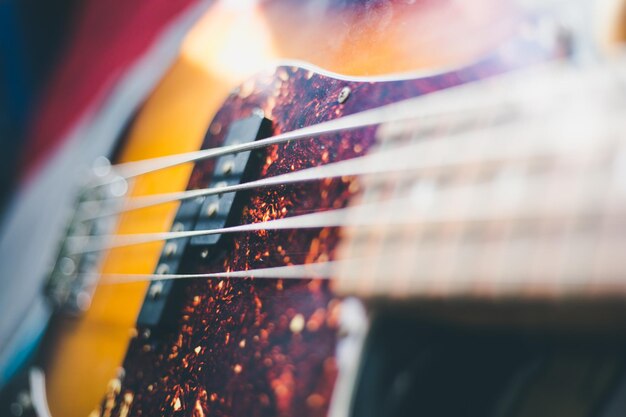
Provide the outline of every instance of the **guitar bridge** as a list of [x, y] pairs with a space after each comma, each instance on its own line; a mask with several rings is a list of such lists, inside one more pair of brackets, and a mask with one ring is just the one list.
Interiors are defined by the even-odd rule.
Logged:
[[45, 289], [46, 294], [56, 309], [71, 315], [80, 315], [90, 307], [92, 298], [98, 281], [99, 271], [102, 261], [102, 250], [84, 251], [82, 246], [89, 243], [89, 239], [104, 235], [108, 235], [113, 231], [116, 224], [117, 217], [109, 214], [99, 215], [99, 213], [116, 213], [123, 203], [123, 197], [127, 188], [126, 180], [120, 177], [105, 185], [88, 188], [80, 192], [77, 199], [75, 215], [68, 222], [66, 237], [62, 243], [58, 256]]

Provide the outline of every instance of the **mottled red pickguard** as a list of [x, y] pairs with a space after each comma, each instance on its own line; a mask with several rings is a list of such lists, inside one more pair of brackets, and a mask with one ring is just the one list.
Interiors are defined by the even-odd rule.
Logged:
[[[181, 310], [177, 315], [177, 327], [163, 336], [162, 343], [151, 344], [138, 337], [131, 342], [124, 364], [125, 376], [113, 415], [118, 415], [122, 403], [131, 399], [130, 416], [174, 415], [179, 416], [326, 416], [336, 375], [335, 352], [339, 301], [333, 295], [328, 283], [320, 280], [187, 280]], [[280, 67], [273, 72], [260, 75], [241, 87], [228, 98], [210, 126], [205, 147], [219, 146], [230, 122], [249, 115], [254, 108], [261, 108], [273, 123], [274, 133], [284, 132], [484, 77], [544, 59], [555, 54], [518, 39], [487, 59], [460, 70], [418, 79], [377, 82], [345, 81], [296, 67]], [[321, 261], [331, 258], [338, 239], [338, 229], [318, 229], [239, 234], [223, 240], [227, 255], [224, 259], [199, 260], [185, 272], [237, 270]], [[252, 193], [240, 223], [247, 223], [295, 215], [304, 212], [345, 206], [352, 194], [348, 178], [258, 190]], [[374, 142], [375, 128], [371, 127], [272, 147], [265, 151], [265, 163], [259, 176], [266, 177], [353, 157], [366, 153]], [[193, 171], [189, 189], [206, 187], [213, 165], [211, 161], [198, 164]], [[338, 93], [348, 85], [352, 93], [344, 104], [338, 104]]]

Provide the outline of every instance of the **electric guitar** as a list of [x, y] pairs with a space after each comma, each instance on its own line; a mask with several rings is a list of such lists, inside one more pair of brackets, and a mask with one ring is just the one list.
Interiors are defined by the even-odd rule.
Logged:
[[[570, 401], [545, 401], [531, 391], [547, 379], [525, 380], [524, 396], [514, 387], [521, 363], [539, 363], [540, 354], [561, 349], [533, 334], [534, 348], [521, 352], [519, 332], [501, 339], [485, 316], [497, 315], [505, 325], [539, 327], [527, 304], [572, 298], [581, 301], [553, 320], [556, 329], [569, 328], [583, 307], [618, 295], [623, 264], [618, 253], [620, 201], [597, 199], [596, 188], [612, 196], [618, 188], [598, 188], [598, 184], [613, 184], [620, 166], [619, 93], [620, 63], [571, 70], [564, 62], [586, 52], [555, 14], [492, 2], [476, 5], [397, 2], [369, 4], [267, 2], [245, 8], [226, 2], [212, 4], [181, 43], [179, 57], [123, 130], [111, 128], [111, 120], [96, 120], [91, 130], [104, 137], [91, 152], [90, 170], [72, 160], [84, 150], [79, 145], [60, 155], [73, 172], [90, 172], [68, 182], [68, 171], [52, 168], [24, 199], [33, 210], [41, 208], [41, 192], [59, 193], [42, 225], [30, 225], [43, 238], [35, 244], [2, 243], [3, 276], [23, 276], [33, 303], [11, 302], [12, 292], [2, 293], [12, 310], [1, 330], [13, 335], [0, 346], [7, 413], [62, 416], [203, 415], [285, 416], [298, 415], [413, 415], [419, 405], [422, 413], [518, 415], [549, 413], [548, 403], [569, 411]], [[593, 393], [576, 411], [586, 416], [620, 384], [621, 342], [610, 342], [612, 356], [593, 353], [585, 356], [597, 371]], [[483, 369], [485, 378], [463, 385], [438, 383], [438, 378], [463, 379]], [[491, 350], [474, 346], [505, 341], [509, 353], [499, 362]], [[593, 121], [552, 140], [570, 120]], [[36, 262], [14, 254], [25, 245], [41, 255]], [[583, 97], [603, 112], [576, 113]], [[367, 302], [371, 316], [366, 316], [350, 295]], [[609, 322], [601, 315], [587, 326], [599, 329]], [[477, 355], [468, 358], [451, 348], [462, 345]], [[483, 312], [488, 299], [504, 307]], [[395, 352], [384, 340], [410, 348]], [[263, 70], [277, 59], [295, 60]], [[431, 384], [410, 382], [427, 374]], [[553, 395], [570, 398], [574, 389]], [[448, 364], [467, 370], [460, 376]], [[588, 148], [571, 146], [576, 138]]]

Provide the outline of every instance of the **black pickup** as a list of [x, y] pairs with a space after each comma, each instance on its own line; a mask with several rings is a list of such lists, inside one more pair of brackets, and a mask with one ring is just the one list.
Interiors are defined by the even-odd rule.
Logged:
[[[243, 199], [241, 193], [232, 192], [183, 200], [173, 222], [172, 232], [225, 228], [239, 218]], [[154, 334], [156, 330], [167, 327], [166, 312], [176, 305], [182, 286], [177, 284], [177, 280], [162, 280], [153, 282], [149, 287], [137, 321], [137, 327], [145, 337]], [[156, 274], [168, 274], [185, 273], [179, 270], [186, 251], [202, 252], [204, 257], [209, 257], [217, 250], [221, 235], [207, 235], [188, 238], [171, 239], [165, 242], [162, 253], [156, 268]], [[250, 151], [219, 157], [216, 161], [214, 171], [207, 189], [238, 184], [248, 180], [258, 167]], [[269, 136], [271, 132], [271, 122], [258, 110], [247, 118], [235, 121], [230, 126], [224, 141], [223, 146], [247, 143]]]

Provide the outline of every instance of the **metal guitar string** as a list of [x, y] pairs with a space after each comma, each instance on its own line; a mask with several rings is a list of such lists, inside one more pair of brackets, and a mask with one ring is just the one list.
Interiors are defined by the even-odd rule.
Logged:
[[[492, 127], [486, 132], [452, 132], [442, 139], [433, 142], [431, 138], [424, 138], [418, 142], [399, 146], [391, 144], [388, 149], [383, 149], [367, 155], [324, 165], [229, 186], [219, 186], [169, 193], [147, 195], [130, 198], [123, 206], [101, 211], [88, 209], [90, 204], [97, 208], [98, 201], [83, 201], [84, 214], [79, 215], [79, 220], [90, 220], [157, 205], [201, 197], [261, 188], [333, 178], [412, 170], [441, 168], [446, 164], [474, 163], [490, 157], [497, 159], [497, 155], [482, 156], [476, 153], [465, 155], [458, 152], [442, 160], [430, 160], [422, 157], [436, 151], [432, 148], [445, 148], [450, 149], [453, 145], [471, 150], [483, 145], [509, 154], [511, 150], [498, 147], [503, 137], [508, 139], [524, 130], [524, 135], [528, 135], [529, 126], [525, 120], [518, 121], [502, 126]], [[535, 144], [540, 148], [544, 148], [543, 152], [554, 150], [555, 143], [547, 139], [558, 137], [562, 124], [552, 122], [549, 127], [541, 127], [542, 140]], [[499, 109], [499, 114], [505, 117], [512, 109], [505, 107]], [[428, 128], [420, 124], [419, 129], [428, 132]], [[517, 115], [521, 114], [521, 109], [517, 109]], [[533, 149], [541, 153], [542, 149]]]
[[[91, 186], [96, 187], [118, 181], [120, 177], [127, 179], [186, 163], [215, 158], [226, 155], [255, 150], [277, 144], [298, 140], [308, 139], [326, 134], [335, 133], [391, 122], [413, 119], [429, 119], [471, 112], [477, 110], [483, 112], [490, 109], [499, 109], [508, 104], [511, 99], [515, 97], [514, 105], [529, 101], [539, 103], [541, 97], [546, 98], [546, 91], [553, 93], [567, 93], [571, 86], [571, 74], [562, 74], [559, 78], [545, 77], [544, 72], [550, 74], [549, 70], [562, 65], [557, 63], [530, 70], [521, 71], [496, 77], [492, 80], [471, 82], [444, 90], [378, 107], [252, 142], [178, 154], [119, 164], [112, 166], [111, 173], [106, 173], [103, 177], [95, 179]], [[525, 88], [523, 80], [530, 76], [536, 82], [543, 82], [531, 89]], [[492, 89], [488, 95], [484, 93], [485, 85], [496, 84], [506, 84], [506, 88]], [[596, 72], [590, 71], [588, 76], [597, 75]], [[575, 80], [581, 82], [579, 75]]]
[[[367, 176], [369, 181], [377, 181], [376, 174], [402, 172], [421, 175], [424, 180], [427, 176], [426, 171], [431, 170], [439, 174], [465, 166], [477, 165], [494, 168], [505, 163], [526, 162], [535, 159], [555, 157], [601, 157], [616, 146], [615, 139], [617, 135], [613, 128], [621, 115], [604, 113], [600, 123], [584, 124], [573, 124], [575, 128], [564, 131], [563, 124], [572, 117], [571, 111], [561, 115], [549, 115], [549, 121], [542, 124], [530, 124], [525, 120], [523, 131], [519, 123], [490, 130], [486, 132], [477, 131], [461, 135], [463, 139], [451, 137], [434, 141], [419, 141], [413, 144], [394, 147], [366, 156], [230, 187], [194, 191], [204, 193], [219, 193], [338, 176]], [[361, 210], [372, 210], [360, 219], [367, 219], [365, 224], [373, 224], [382, 218], [377, 213], [388, 211], [394, 213], [395, 221], [403, 220], [401, 207], [409, 207], [411, 202], [406, 199], [391, 207], [387, 207], [388, 201], [372, 207], [360, 206], [294, 216], [263, 222], [216, 229], [170, 232], [90, 236], [74, 236], [67, 238], [71, 253], [77, 254], [157, 241], [215, 234], [270, 230], [344, 226], [353, 225]], [[445, 152], [454, 145], [455, 153]], [[475, 187], [475, 192], [479, 191], [479, 187]]]
[[[530, 195], [546, 195], [545, 200], [531, 200], [521, 208], [510, 204], [507, 199], [493, 201], [490, 205], [479, 206], [465, 212], [458, 212], [454, 204], [440, 204], [442, 208], [434, 209], [431, 204], [423, 205], [419, 199], [423, 198], [428, 200], [439, 199], [439, 203], [463, 201], [471, 195], [489, 195], [495, 186], [490, 183], [480, 185], [464, 184], [442, 190], [430, 187], [428, 197], [419, 194], [419, 187], [407, 192], [408, 196], [352, 206], [346, 208], [321, 211], [278, 219], [221, 228], [201, 230], [87, 237], [70, 237], [68, 241], [70, 253], [75, 254], [99, 251], [120, 247], [143, 244], [151, 242], [219, 234], [226, 234], [289, 229], [294, 230], [331, 227], [363, 227], [404, 225], [412, 225], [424, 228], [435, 225], [463, 222], [468, 223], [515, 220], [558, 219], [573, 213], [590, 217], [599, 217], [598, 206], [592, 202], [579, 202], [578, 196], [574, 193], [563, 195], [549, 195], [551, 185], [540, 175], [536, 178], [525, 178], [524, 188]], [[569, 171], [558, 177], [553, 174], [552, 180], [559, 180], [565, 185], [572, 181], [576, 181], [574, 186], [578, 188], [591, 187], [600, 179], [598, 175], [590, 175], [584, 179], [573, 177]], [[616, 194], [614, 203], [623, 203], [621, 196]]]
[[294, 265], [253, 269], [254, 270], [210, 273], [194, 274], [97, 274], [102, 284], [120, 284], [136, 282], [169, 280], [184, 279], [209, 279], [214, 278], [218, 279], [227, 278], [243, 279], [244, 278], [267, 279], [308, 279], [312, 278], [323, 279], [329, 279], [333, 276], [333, 272], [342, 261], [332, 261], [328, 262], [323, 262], [299, 265]]
[[[354, 220], [352, 215], [358, 211], [363, 215], [364, 210], [375, 210], [371, 213], [380, 213], [380, 203], [367, 206], [360, 206], [296, 216], [259, 223], [249, 224], [214, 230], [199, 230], [187, 232], [173, 232], [130, 235], [86, 237], [77, 237], [79, 244], [83, 246], [78, 252], [83, 252], [106, 249], [118, 246], [125, 246], [154, 241], [181, 238], [207, 234], [238, 233], [248, 231], [271, 230], [309, 228], [360, 224], [358, 220]], [[394, 155], [398, 157], [398, 153], [392, 150], [387, 153], [374, 154], [366, 157], [362, 157], [296, 172], [238, 185], [242, 187], [254, 187], [276, 185], [282, 183], [290, 183], [331, 176], [334, 170], [336, 176], [362, 175], [372, 173], [379, 172], [380, 168], [371, 170], [364, 168], [368, 161], [380, 161]], [[279, 275], [289, 277], [291, 273], [288, 268], [299, 267], [308, 268], [308, 265], [297, 266], [277, 267], [283, 269], [268, 268], [252, 271], [244, 271], [189, 275], [164, 275], [159, 279], [190, 278], [196, 277], [200, 278], [221, 277], [248, 277], [258, 271], [259, 277], [275, 277]], [[191, 198], [199, 195], [190, 195], [184, 193], [202, 192], [220, 194], [229, 190], [222, 188], [220, 192], [215, 189], [194, 190], [167, 195], [147, 196], [143, 198], [155, 198], [151, 204], [160, 204], [156, 198], [169, 198], [172, 202], [174, 195], [179, 198]], [[537, 101], [541, 104], [547, 104], [554, 103], [554, 83], [550, 87], [550, 94], [546, 94], [547, 89], [534, 87], [533, 91], [542, 91], [540, 98], [544, 98], [543, 102]], [[409, 112], [405, 110], [402, 117], [396, 114], [395, 117], [390, 117], [386, 120], [377, 119], [375, 123], [364, 122], [363, 126], [410, 119], [415, 119], [415, 115], [408, 117]], [[370, 114], [374, 111], [386, 110], [379, 114], [388, 114], [391, 108], [395, 113], [398, 103], [364, 112]], [[269, 139], [265, 144], [256, 141], [262, 146], [289, 140], [280, 135]], [[243, 151], [251, 149], [239, 149], [235, 147], [227, 147], [226, 150], [217, 149], [208, 151], [231, 153]], [[558, 150], [559, 146], [555, 146], [553, 141], [548, 140], [543, 136], [544, 141], [539, 140], [531, 141], [533, 143], [550, 143], [552, 151]], [[340, 129], [354, 129], [360, 127], [351, 119]], [[569, 83], [560, 82], [557, 91], [566, 93]], [[196, 159], [183, 161], [179, 158], [191, 156], [189, 154], [173, 156], [179, 161], [174, 164], [189, 162]], [[297, 269], [292, 270], [294, 276], [303, 277], [303, 272]], [[135, 277], [144, 277], [140, 279], [150, 279], [150, 275], [135, 275]], [[295, 137], [304, 136], [301, 130], [295, 132]], [[402, 107], [406, 109], [407, 102], [413, 102], [415, 98], [402, 103]], [[341, 130], [336, 126], [331, 126], [333, 132]], [[137, 169], [131, 176], [141, 175]], [[408, 219], [397, 218], [396, 222], [406, 221]], [[162, 164], [155, 169], [161, 169], [167, 167]], [[130, 277], [126, 274], [119, 274], [118, 277]], [[565, 138], [565, 141], [556, 141], [566, 143], [572, 138]], [[331, 122], [338, 122], [350, 116], [332, 121]], [[316, 128], [329, 122], [310, 127]], [[361, 112], [352, 116], [363, 116]], [[516, 100], [515, 104], [519, 105], [521, 100]], [[216, 154], [210, 155], [205, 157], [220, 156]], [[550, 98], [550, 103], [546, 103], [546, 98]], [[314, 275], [324, 275], [316, 271]], [[405, 148], [398, 148], [402, 151], [406, 152]], [[562, 77], [558, 80], [563, 81], [566, 77]], [[399, 203], [406, 206], [406, 201]], [[415, 145], [423, 145], [424, 141]], [[394, 202], [387, 202], [381, 204], [390, 204]], [[432, 143], [439, 143], [445, 141], [443, 140]], [[270, 142], [273, 140], [279, 140], [279, 142]], [[535, 134], [530, 137], [536, 139]], [[504, 150], [506, 146], [498, 148]], [[310, 136], [311, 132], [305, 133]], [[237, 191], [232, 188], [230, 191]], [[170, 163], [175, 162], [170, 159]], [[387, 224], [390, 219], [386, 219]]]
[[[385, 203], [379, 204], [365, 205], [354, 207], [317, 212], [261, 222], [214, 229], [174, 232], [170, 232], [84, 237], [70, 237], [68, 243], [71, 254], [77, 254], [100, 251], [120, 247], [137, 245], [151, 242], [219, 234], [227, 234], [258, 231], [293, 229], [300, 229], [343, 226], [348, 225], [361, 225], [363, 221], [358, 219], [356, 215], [360, 216], [367, 213], [372, 216], [385, 208]], [[402, 217], [395, 217], [396, 221], [401, 221]], [[373, 224], [375, 221], [369, 220], [366, 224]]]
[[[395, 155], [392, 163], [377, 163], [377, 159], [384, 156], [372, 155], [362, 157], [298, 171], [236, 185], [190, 190], [179, 192], [139, 196], [128, 199], [124, 205], [106, 209], [100, 209], [98, 205], [105, 200], [89, 200], [81, 202], [79, 220], [89, 220], [109, 216], [150, 206], [199, 197], [272, 186], [329, 178], [395, 170], [396, 160]], [[545, 99], [546, 89], [542, 87], [538, 89], [544, 97], [543, 101], [532, 95], [531, 106], [523, 106], [524, 102], [520, 99], [516, 102], [501, 103], [492, 113], [501, 117], [506, 117], [511, 114], [522, 115], [522, 112], [531, 110], [536, 113], [544, 111], [547, 103]], [[431, 123], [440, 123], [439, 117], [433, 116], [432, 118], [420, 121], [419, 130], [428, 131]], [[477, 112], [484, 113], [487, 108], [473, 108], [462, 114], [466, 118], [470, 118]], [[509, 126], [499, 133], [508, 136], [517, 126]], [[563, 86], [557, 89], [563, 93], [568, 92]], [[359, 166], [354, 160], [362, 159], [363, 163]], [[488, 132], [496, 131], [500, 128], [491, 127]], [[451, 133], [451, 137], [464, 135]], [[369, 164], [378, 166], [375, 171]], [[442, 117], [450, 118], [450, 113]], [[384, 106], [373, 110], [377, 110], [388, 107]], [[400, 150], [398, 157], [403, 156]], [[361, 126], [353, 126], [354, 130]], [[551, 102], [557, 99], [553, 96]], [[377, 122], [385, 123], [389, 121], [379, 121]]]
[[[434, 145], [435, 147], [448, 146], [448, 142], [456, 140], [459, 135], [452, 133], [447, 139], [442, 139], [435, 144], [419, 143], [399, 146], [395, 146], [363, 156], [266, 178], [228, 186], [219, 186], [169, 193], [147, 195], [130, 198], [126, 204], [121, 207], [107, 210], [91, 210], [89, 206], [97, 207], [100, 201], [86, 201], [82, 203], [83, 212], [88, 212], [80, 215], [79, 219], [85, 221], [108, 216], [161, 204], [208, 196], [254, 189], [312, 181], [323, 179], [401, 171], [414, 168], [415, 162], [415, 155], [420, 155], [423, 148]], [[423, 168], [436, 167], [440, 161], [424, 161]], [[513, 133], [512, 127], [508, 126], [498, 134]]]

